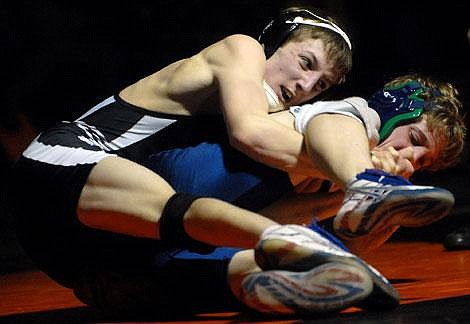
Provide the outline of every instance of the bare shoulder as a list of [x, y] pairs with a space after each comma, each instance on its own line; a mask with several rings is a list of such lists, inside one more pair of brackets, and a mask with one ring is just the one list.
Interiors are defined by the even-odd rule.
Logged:
[[121, 92], [121, 97], [131, 103], [147, 109], [168, 113], [189, 114], [202, 109], [206, 110], [207, 102], [210, 102], [222, 79], [226, 80], [235, 75], [254, 75], [261, 80], [264, 70], [265, 57], [263, 49], [257, 40], [246, 35], [236, 34], [227, 37], [205, 48], [195, 55], [178, 61], [171, 64], [128, 87]]
[[255, 39], [247, 35], [239, 34], [233, 34], [206, 48], [200, 53], [210, 62], [213, 60], [217, 62], [229, 57], [232, 60], [247, 60], [253, 62], [258, 62], [265, 59], [264, 51], [262, 45]]
[[246, 49], [251, 49], [256, 50], [263, 49], [261, 45], [257, 40], [250, 36], [242, 34], [234, 34], [229, 36], [228, 36], [221, 41], [230, 46], [240, 47]]

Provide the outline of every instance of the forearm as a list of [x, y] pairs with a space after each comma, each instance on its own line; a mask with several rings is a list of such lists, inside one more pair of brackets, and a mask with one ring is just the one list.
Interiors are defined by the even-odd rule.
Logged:
[[272, 167], [286, 171], [294, 171], [298, 173], [307, 172], [308, 175], [312, 175], [311, 173], [314, 168], [313, 163], [306, 154], [303, 135], [294, 130], [270, 119], [268, 116], [251, 116], [244, 121], [244, 135], [232, 138], [231, 144], [237, 149], [257, 161]]

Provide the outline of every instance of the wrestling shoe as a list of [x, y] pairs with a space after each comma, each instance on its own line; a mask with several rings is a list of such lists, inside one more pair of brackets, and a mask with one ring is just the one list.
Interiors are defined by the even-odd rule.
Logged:
[[350, 242], [355, 239], [367, 236], [367, 244], [361, 244], [369, 249], [376, 248], [385, 242], [400, 226], [409, 227], [418, 227], [427, 225], [444, 217], [450, 212], [454, 204], [454, 196], [448, 190], [431, 186], [420, 186], [414, 185], [400, 176], [394, 176], [379, 170], [369, 169], [357, 175], [356, 180], [349, 184], [343, 204], [334, 219], [333, 226], [336, 234], [343, 240]]
[[304, 271], [327, 262], [339, 262], [348, 263], [347, 259], [354, 258], [354, 255], [346, 251], [344, 247], [341, 248], [329, 239], [305, 226], [291, 224], [289, 225], [275, 225], [265, 230], [255, 248], [255, 259], [260, 268], [264, 270], [278, 269], [298, 271]]
[[373, 290], [370, 298], [366, 298], [362, 304], [362, 308], [379, 310], [384, 309], [392, 309], [399, 305], [400, 297], [397, 291], [381, 273], [361, 259], [348, 251], [337, 238], [314, 223], [312, 225], [313, 230], [304, 226], [296, 225], [278, 225], [268, 228], [262, 235], [255, 249], [255, 260], [262, 270], [284, 270], [301, 272], [309, 270], [323, 264], [332, 262], [346, 264], [356, 267], [361, 267], [365, 269], [373, 283]]
[[335, 262], [327, 263], [304, 272], [295, 272], [280, 270], [263, 271], [250, 274], [242, 281], [241, 300], [248, 306], [257, 311], [276, 315], [287, 314], [318, 314], [339, 311], [358, 304], [371, 294], [373, 287], [372, 282], [364, 268]]

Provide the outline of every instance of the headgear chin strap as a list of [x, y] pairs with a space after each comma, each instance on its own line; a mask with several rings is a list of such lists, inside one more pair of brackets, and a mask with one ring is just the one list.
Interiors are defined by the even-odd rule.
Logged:
[[340, 27], [329, 20], [322, 17], [306, 9], [300, 8], [293, 8], [282, 11], [278, 17], [270, 22], [263, 30], [258, 39], [261, 44], [263, 44], [266, 56], [268, 58], [285, 42], [289, 35], [301, 25], [306, 25], [324, 28], [331, 30], [340, 35], [347, 44], [350, 49], [352, 49], [352, 45], [348, 36]]
[[378, 113], [381, 123], [381, 128], [379, 132], [381, 142], [390, 135], [394, 128], [402, 124], [410, 123], [422, 115], [425, 105], [425, 100], [419, 96], [424, 92], [424, 87], [416, 81], [411, 81], [395, 86], [385, 87], [372, 95], [368, 101], [368, 105]]

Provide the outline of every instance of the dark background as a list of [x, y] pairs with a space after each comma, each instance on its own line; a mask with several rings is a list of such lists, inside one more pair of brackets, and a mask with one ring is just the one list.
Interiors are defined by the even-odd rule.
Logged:
[[[0, 97], [0, 170], [1, 174], [0, 229], [0, 271], [13, 271], [32, 266], [15, 241], [13, 227], [14, 219], [8, 211], [7, 198], [11, 164], [36, 133], [60, 120], [73, 119], [116, 91], [176, 60], [193, 54], [208, 45], [232, 33], [244, 33], [256, 37], [262, 29], [281, 8], [300, 1], [263, 0], [213, 1], [209, 0], [113, 1], [6, 0], [0, 3], [1, 76]], [[395, 1], [327, 0], [309, 3], [340, 15], [354, 39], [354, 65], [346, 84], [339, 87], [330, 95], [334, 98], [350, 95], [368, 96], [386, 81], [398, 75], [410, 72], [423, 72], [451, 82], [457, 86], [467, 111], [470, 103], [470, 45], [467, 39], [467, 32], [470, 26], [470, 9], [467, 1], [451, 0], [439, 2], [399, 0]], [[426, 174], [416, 176], [413, 182], [436, 184], [451, 190], [456, 195], [456, 206], [452, 215], [439, 223], [419, 230], [401, 230], [395, 239], [423, 239], [441, 241], [447, 232], [468, 221], [470, 183], [467, 147], [460, 165], [432, 175]]]

